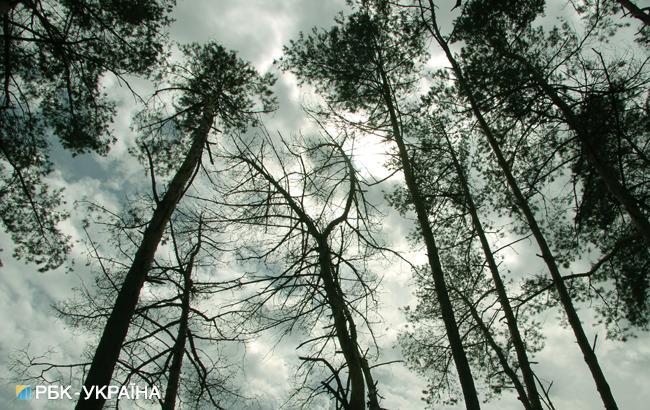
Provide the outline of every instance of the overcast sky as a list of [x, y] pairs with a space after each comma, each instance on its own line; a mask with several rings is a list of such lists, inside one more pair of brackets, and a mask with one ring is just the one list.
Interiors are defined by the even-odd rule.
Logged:
[[[92, 271], [85, 265], [86, 257], [81, 247], [74, 247], [72, 257], [76, 262], [71, 271], [59, 270], [42, 274], [33, 267], [11, 258], [12, 245], [7, 236], [0, 233], [1, 260], [0, 303], [0, 369], [3, 382], [0, 391], [0, 409], [71, 408], [71, 403], [16, 401], [14, 393], [14, 380], [8, 370], [9, 357], [22, 348], [41, 354], [52, 348], [58, 354], [53, 358], [66, 362], [77, 362], [88, 345], [85, 337], [72, 331], [54, 316], [51, 305], [69, 296], [73, 288], [92, 280]], [[170, 38], [182, 43], [214, 40], [237, 52], [261, 71], [272, 69], [272, 61], [281, 56], [282, 46], [299, 33], [314, 26], [331, 27], [335, 15], [346, 7], [344, 1], [302, 0], [178, 0]], [[118, 210], [126, 194], [147, 186], [148, 181], [140, 164], [126, 153], [133, 138], [129, 130], [130, 115], [135, 105], [127, 90], [107, 77], [106, 84], [111, 95], [117, 99], [119, 108], [114, 128], [119, 140], [106, 158], [85, 155], [72, 159], [58, 149], [55, 154], [56, 170], [50, 178], [52, 185], [64, 187], [68, 204], [86, 197]], [[541, 318], [547, 339], [545, 348], [534, 357], [536, 371], [545, 382], [553, 381], [551, 396], [557, 409], [582, 410], [602, 408], [596, 389], [570, 332], [559, 325], [558, 312], [549, 312]], [[598, 334], [597, 354], [621, 409], [646, 409], [650, 400], [650, 340], [646, 333], [625, 343], [607, 340], [604, 329], [592, 325], [588, 310], [582, 310], [590, 340]], [[298, 362], [292, 337], [277, 346], [271, 344], [274, 336], [270, 335], [251, 344], [243, 360], [247, 387], [255, 389], [265, 402], [263, 407], [276, 408], [287, 397], [292, 373]], [[386, 322], [377, 328], [384, 360], [400, 359], [399, 351], [394, 348], [397, 333], [405, 321], [398, 308], [413, 302], [409, 267], [402, 263], [381, 267], [384, 276], [379, 297], [381, 304], [380, 313]], [[421, 393], [426, 382], [399, 363], [376, 370], [383, 407], [391, 409], [422, 409]], [[291, 77], [281, 74], [275, 88], [281, 108], [265, 120], [268, 129], [290, 133], [307, 126], [299, 105], [308, 97], [299, 90]], [[411, 228], [411, 222], [386, 209], [387, 215], [383, 228], [388, 241], [399, 249], [407, 249], [405, 238]], [[507, 257], [514, 276], [526, 273], [539, 263], [530, 242], [524, 242]], [[382, 144], [373, 146], [357, 165], [380, 173]], [[75, 239], [83, 239], [81, 227], [82, 214], [71, 207], [71, 217], [62, 228]], [[513, 393], [506, 392], [502, 399], [485, 404], [484, 409], [521, 409]], [[417, 263], [422, 260], [423, 252], [411, 252], [406, 255]]]

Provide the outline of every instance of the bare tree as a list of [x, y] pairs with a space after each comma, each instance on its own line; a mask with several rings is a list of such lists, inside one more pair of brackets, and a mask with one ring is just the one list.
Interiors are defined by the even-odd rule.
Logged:
[[[308, 406], [312, 399], [323, 393], [330, 395], [341, 409], [362, 409], [366, 408], [379, 409], [377, 390], [359, 334], [359, 320], [372, 338], [372, 331], [367, 316], [373, 305], [374, 283], [366, 268], [371, 259], [373, 242], [368, 212], [373, 210], [364, 197], [363, 184], [344, 145], [354, 143], [351, 137], [335, 138], [328, 134], [309, 142], [291, 143], [281, 136], [281, 143], [276, 143], [264, 129], [251, 142], [240, 136], [224, 148], [223, 159], [231, 176], [226, 184], [219, 187], [220, 196], [210, 200], [233, 210], [226, 215], [214, 215], [237, 230], [231, 234], [246, 238], [247, 245], [239, 250], [241, 260], [263, 262], [269, 272], [236, 279], [232, 284], [237, 287], [256, 286], [250, 296], [233, 302], [238, 316], [250, 327], [253, 320], [258, 323], [256, 331], [284, 325], [287, 334], [296, 328], [325, 329], [325, 334], [312, 335], [299, 346], [311, 350], [310, 354], [301, 356], [305, 377], [301, 388], [308, 391], [303, 407]], [[310, 388], [307, 380], [317, 365], [330, 373], [317, 388]], [[325, 352], [330, 347], [343, 356], [343, 364], [340, 368]], [[348, 378], [345, 382], [343, 368]]]
[[301, 34], [300, 38], [285, 49], [286, 55], [284, 67], [297, 75], [301, 81], [315, 85], [318, 92], [326, 98], [333, 115], [343, 117], [346, 111], [363, 115], [363, 121], [347, 121], [367, 131], [381, 134], [397, 148], [396, 162], [403, 173], [410, 199], [409, 204], [415, 212], [421, 238], [425, 245], [431, 274], [435, 282], [435, 291], [465, 400], [467, 409], [480, 409], [480, 404], [449, 294], [436, 240], [409, 150], [409, 134], [404, 122], [410, 115], [404, 104], [413, 91], [416, 81], [414, 68], [424, 54], [423, 45], [418, 36], [386, 7], [375, 7], [369, 2], [362, 2], [360, 9], [350, 16], [339, 18], [336, 26], [328, 31], [314, 31], [309, 35]]

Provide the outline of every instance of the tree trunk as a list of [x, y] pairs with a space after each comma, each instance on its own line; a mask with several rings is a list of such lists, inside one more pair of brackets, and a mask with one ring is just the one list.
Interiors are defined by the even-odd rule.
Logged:
[[[97, 389], [109, 385], [116, 364], [132, 318], [136, 308], [140, 292], [152, 263], [157, 248], [167, 224], [200, 162], [204, 146], [205, 146], [214, 117], [214, 110], [210, 108], [204, 112], [198, 128], [194, 132], [192, 144], [183, 162], [170, 183], [168, 189], [163, 198], [157, 205], [152, 217], [144, 233], [142, 240], [116, 299], [114, 307], [107, 321], [84, 384], [86, 392], [90, 393], [92, 388]], [[75, 408], [79, 410], [98, 410], [102, 408], [105, 401], [101, 396], [96, 397], [94, 389], [88, 398], [82, 393]]]
[[[506, 375], [508, 375], [520, 397], [519, 398], [526, 410], [533, 409], [533, 408], [528, 398], [528, 393], [517, 376], [516, 373], [509, 364], [506, 355], [491, 334], [489, 329], [480, 316], [475, 307], [472, 303], [460, 290], [454, 289], [461, 299], [462, 299], [469, 310], [471, 315], [483, 334], [488, 344], [495, 353]], [[542, 409], [540, 404], [539, 410]]]
[[[542, 406], [537, 389], [535, 377], [530, 365], [524, 342], [519, 331], [516, 318], [514, 314], [503, 282], [499, 272], [498, 267], [486, 236], [463, 169], [457, 158], [453, 147], [446, 134], [445, 136], [451, 157], [458, 174], [468, 210], [472, 219], [473, 225], [477, 232], [494, 284], [506, 321], [517, 356], [519, 364], [526, 387], [527, 394], [528, 408], [536, 410], [542, 410]], [[526, 397], [521, 397], [522, 402], [526, 403]]]
[[[581, 323], [554, 257], [529, 205], [519, 188], [514, 178], [495, 138], [490, 132], [487, 138], [505, 175], [512, 192], [519, 207], [523, 213], [541, 251], [542, 256], [548, 268], [557, 291], [561, 303], [566, 313], [568, 321], [573, 331], [584, 358], [591, 372], [606, 409], [614, 410], [618, 408], [595, 354], [585, 333]], [[478, 121], [483, 123], [482, 128], [488, 126], [484, 119]]]
[[192, 289], [192, 280], [191, 278], [195, 255], [198, 253], [198, 245], [185, 269], [181, 267], [183, 274], [183, 293], [181, 296], [181, 315], [176, 339], [172, 349], [172, 359], [169, 372], [167, 387], [166, 386], [164, 401], [161, 407], [164, 410], [174, 410], [178, 391], [181, 371], [187, 338], [189, 314], [190, 310], [190, 300]]
[[[349, 404], [351, 409], [356, 410], [362, 410], [366, 408], [365, 401], [365, 394], [364, 379], [361, 360], [356, 339], [356, 332], [354, 328], [354, 323], [348, 323], [345, 304], [335, 280], [331, 264], [331, 254], [327, 238], [318, 238], [319, 250], [319, 259], [320, 275], [323, 280], [328, 301], [331, 309], [336, 331], [336, 335], [348, 367], [348, 371], [350, 382], [350, 395]], [[348, 331], [348, 324], [350, 328]]]
[[361, 363], [366, 382], [366, 385], [368, 389], [368, 410], [381, 410], [378, 402], [378, 398], [376, 384], [372, 376], [371, 369], [366, 358], [361, 355]]
[[480, 409], [480, 405], [469, 363], [466, 356], [450, 299], [435, 240], [428, 218], [425, 205], [416, 182], [409, 155], [404, 142], [394, 103], [389, 80], [380, 61], [378, 68], [382, 83], [384, 101], [389, 113], [393, 136], [398, 147], [400, 161], [404, 174], [406, 184], [412, 200], [427, 251], [428, 260], [435, 286], [436, 295], [439, 303], [443, 320], [465, 401], [466, 409], [471, 410]]
[[483, 116], [470, 88], [466, 83], [460, 66], [454, 57], [446, 42], [442, 39], [434, 19], [432, 23], [435, 31], [435, 38], [443, 49], [452, 66], [462, 93], [469, 101], [474, 114], [497, 159], [498, 163], [504, 174], [518, 206], [524, 215], [540, 249], [544, 260], [548, 268], [557, 291], [561, 303], [566, 313], [568, 321], [574, 333], [578, 344], [591, 373], [606, 409], [611, 410], [618, 410], [617, 405], [595, 354], [585, 333], [570, 296], [559, 270], [556, 261], [531, 209], [519, 187], [502, 152], [499, 144], [491, 129]]
[[650, 15], [629, 0], [619, 0], [619, 2], [631, 15], [640, 20], [647, 26], [650, 25]]

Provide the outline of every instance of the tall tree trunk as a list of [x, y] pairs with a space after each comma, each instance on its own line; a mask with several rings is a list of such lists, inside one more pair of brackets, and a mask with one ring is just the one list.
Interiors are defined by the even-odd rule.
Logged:
[[[289, 206], [299, 217], [306, 226], [308, 233], [318, 242], [318, 252], [320, 276], [323, 280], [326, 296], [334, 321], [336, 336], [347, 365], [350, 383], [350, 399], [347, 404], [351, 410], [362, 410], [366, 408], [365, 397], [364, 374], [362, 366], [362, 360], [357, 343], [355, 323], [347, 308], [341, 291], [332, 268], [331, 251], [328, 241], [328, 235], [341, 220], [333, 220], [322, 234], [304, 209], [276, 180], [254, 161], [242, 156], [242, 160], [247, 162], [252, 168], [266, 179], [283, 197]], [[376, 392], [374, 388], [369, 394], [373, 395], [376, 403]], [[346, 207], [348, 211], [352, 200], [348, 199]], [[351, 188], [350, 196], [355, 188]], [[354, 179], [353, 174], [349, 178]], [[371, 396], [371, 406], [373, 401]]]
[[182, 310], [179, 326], [176, 339], [172, 349], [172, 359], [170, 367], [167, 386], [166, 387], [164, 400], [161, 408], [164, 410], [174, 410], [179, 386], [182, 364], [187, 337], [190, 296], [191, 287], [184, 288], [181, 302]]
[[455, 365], [457, 370], [467, 410], [473, 410], [480, 409], [480, 404], [468, 360], [466, 356], [450, 299], [435, 240], [427, 214], [426, 207], [417, 184], [409, 155], [403, 137], [395, 106], [390, 84], [388, 77], [380, 60], [378, 68], [382, 83], [383, 98], [389, 114], [393, 137], [398, 147], [400, 163], [402, 167], [406, 184], [414, 206], [421, 231], [421, 235], [425, 245], [437, 297]]
[[435, 18], [434, 9], [430, 8], [432, 16], [432, 30], [435, 38], [444, 51], [450, 63], [455, 74], [462, 94], [469, 100], [471, 108], [504, 174], [518, 206], [524, 215], [531, 231], [537, 242], [544, 260], [548, 268], [557, 291], [561, 303], [566, 313], [568, 321], [575, 335], [577, 343], [589, 368], [606, 409], [611, 410], [618, 410], [617, 405], [597, 358], [585, 333], [570, 296], [551, 250], [538, 224], [533, 212], [519, 187], [501, 150], [500, 145], [483, 115], [469, 86], [465, 80], [460, 66], [454, 57], [446, 42], [440, 34]]
[[[500, 274], [475, 205], [465, 173], [457, 157], [454, 149], [445, 132], [445, 137], [451, 157], [457, 172], [466, 203], [466, 207], [470, 214], [472, 219], [473, 225], [477, 232], [497, 293], [501, 307], [503, 311], [525, 384], [530, 409], [538, 410], [542, 410], [542, 406], [537, 388], [534, 374], [531, 368], [523, 339], [520, 334], [516, 319], [507, 294], [506, 289]], [[522, 402], [525, 402], [526, 397], [522, 397]]]
[[[114, 307], [107, 321], [84, 384], [86, 392], [90, 393], [92, 389], [100, 389], [109, 384], [137, 304], [140, 292], [152, 263], [159, 243], [169, 220], [192, 178], [193, 174], [200, 163], [202, 153], [210, 131], [215, 114], [213, 109], [210, 107], [205, 110], [198, 126], [194, 133], [191, 146], [183, 162], [171, 181], [165, 194], [162, 199], [157, 205], [152, 217], [144, 233], [142, 240], [116, 299]], [[88, 398], [82, 393], [76, 405], [76, 410], [98, 410], [102, 408], [105, 401], [101, 396], [96, 396], [93, 391]]]
[[346, 313], [345, 303], [341, 295], [332, 270], [330, 249], [326, 237], [318, 237], [319, 251], [319, 261], [320, 275], [323, 280], [328, 301], [331, 309], [336, 331], [336, 335], [348, 367], [348, 371], [350, 382], [350, 394], [349, 405], [352, 410], [362, 410], [366, 408], [364, 378], [361, 360], [356, 339], [356, 331], [354, 328], [354, 323], [349, 323]]
[[[364, 354], [362, 354], [358, 341], [355, 321], [347, 305], [343, 303], [343, 309], [348, 325], [351, 344], [355, 346], [356, 352], [356, 356], [358, 360], [358, 364], [362, 371], [367, 389], [367, 402], [369, 410], [380, 410], [376, 384], [372, 375], [372, 373]], [[343, 296], [343, 292], [336, 277], [334, 277], [336, 286], [338, 290], [339, 294]], [[343, 297], [341, 297], [341, 301], [343, 302]]]

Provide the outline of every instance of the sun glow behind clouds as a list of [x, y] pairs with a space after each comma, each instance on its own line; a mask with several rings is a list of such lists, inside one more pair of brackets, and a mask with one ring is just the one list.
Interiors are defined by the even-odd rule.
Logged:
[[368, 134], [356, 140], [352, 151], [353, 160], [356, 167], [361, 176], [369, 182], [376, 180], [381, 180], [387, 178], [393, 181], [400, 179], [400, 175], [389, 169], [387, 165], [390, 157], [388, 153], [391, 144], [383, 138], [375, 135]]

